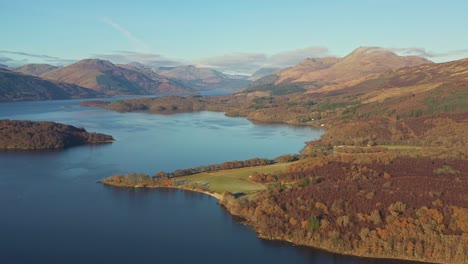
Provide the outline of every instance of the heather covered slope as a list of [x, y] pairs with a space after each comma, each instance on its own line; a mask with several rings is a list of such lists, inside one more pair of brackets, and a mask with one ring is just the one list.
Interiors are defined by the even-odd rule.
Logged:
[[137, 71], [119, 67], [108, 61], [93, 59], [86, 59], [71, 65], [42, 74], [41, 77], [52, 80], [74, 84], [91, 89], [105, 93], [109, 95], [128, 94], [139, 95], [153, 94], [186, 93], [190, 92], [185, 89], [176, 85], [170, 80], [166, 78], [162, 78], [150, 77]]
[[103, 96], [101, 93], [72, 84], [49, 81], [40, 78], [11, 71], [4, 69], [0, 69], [0, 102], [5, 101], [47, 100], [60, 99], [91, 98]]
[[51, 149], [57, 149], [80, 145], [87, 144], [96, 144], [112, 142], [114, 139], [108, 135], [97, 133], [90, 133], [82, 128], [77, 128], [73, 126], [50, 122], [37, 122], [27, 121], [5, 120], [0, 120], [0, 149], [13, 150], [28, 150]]

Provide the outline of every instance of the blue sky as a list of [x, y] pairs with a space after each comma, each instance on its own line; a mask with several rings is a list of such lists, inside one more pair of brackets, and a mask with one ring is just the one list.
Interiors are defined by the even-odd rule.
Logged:
[[437, 62], [468, 57], [468, 1], [395, 0], [369, 1], [359, 0], [347, 1], [330, 0], [326, 1], [276, 0], [225, 1], [199, 0], [110, 1], [22, 0], [0, 0], [0, 31], [2, 36], [0, 43], [0, 63], [10, 65], [37, 62], [56, 64], [67, 64], [80, 59], [97, 57], [110, 60], [116, 63], [124, 63], [132, 60], [159, 65], [193, 64], [212, 67], [228, 72], [249, 73], [260, 67], [284, 67], [292, 65], [307, 57], [343, 56], [360, 46], [380, 46], [405, 54], [420, 55]]

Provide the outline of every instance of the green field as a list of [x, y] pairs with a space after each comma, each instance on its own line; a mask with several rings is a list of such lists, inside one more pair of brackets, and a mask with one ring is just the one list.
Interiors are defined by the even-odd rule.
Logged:
[[258, 183], [249, 180], [249, 176], [254, 172], [269, 173], [283, 172], [290, 163], [279, 163], [271, 165], [242, 168], [238, 169], [224, 170], [207, 173], [202, 173], [181, 177], [177, 177], [178, 180], [186, 180], [188, 184], [191, 182], [201, 184], [207, 184], [210, 191], [222, 194], [223, 192], [227, 191], [233, 193], [240, 193], [251, 194], [266, 189], [265, 185]]

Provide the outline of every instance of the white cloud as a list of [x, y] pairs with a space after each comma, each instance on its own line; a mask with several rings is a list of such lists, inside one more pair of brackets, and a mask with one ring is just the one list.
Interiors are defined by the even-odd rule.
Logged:
[[323, 57], [329, 55], [329, 50], [325, 47], [307, 47], [301, 49], [286, 51], [271, 55], [263, 53], [234, 53], [221, 56], [212, 57], [199, 59], [194, 62], [197, 66], [200, 66], [212, 68], [225, 72], [245, 74], [250, 74], [262, 67], [277, 68], [283, 68], [295, 65], [306, 58], [313, 57]]
[[66, 65], [74, 62], [77, 60], [67, 59], [41, 54], [37, 54], [24, 52], [0, 50], [0, 55], [6, 55], [9, 57], [3, 56], [0, 59], [4, 64], [8, 64], [10, 67], [14, 67], [30, 63], [46, 63], [59, 66]]
[[407, 55], [418, 56], [428, 58], [442, 59], [442, 58], [446, 57], [450, 59], [452, 58], [450, 57], [460, 57], [468, 55], [468, 49], [456, 50], [449, 51], [443, 52], [439, 52], [429, 51], [424, 48], [416, 47], [413, 47], [409, 48], [387, 48], [387, 50], [394, 52], [400, 55], [402, 55], [409, 56]]
[[112, 61], [110, 62], [121, 64], [125, 64], [133, 62], [137, 62], [152, 66], [177, 66], [187, 64], [183, 62], [176, 59], [171, 59], [159, 54], [148, 53], [144, 53], [128, 51], [119, 51], [109, 54], [95, 54], [91, 57]]

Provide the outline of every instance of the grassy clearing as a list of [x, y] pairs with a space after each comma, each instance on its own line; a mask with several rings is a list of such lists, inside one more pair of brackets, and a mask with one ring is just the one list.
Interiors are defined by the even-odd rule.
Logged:
[[418, 146], [402, 145], [381, 145], [381, 147], [384, 147], [390, 150], [418, 150], [422, 148]]
[[265, 185], [258, 183], [249, 180], [249, 176], [254, 172], [269, 173], [277, 173], [285, 170], [290, 163], [280, 163], [271, 165], [242, 168], [237, 169], [225, 170], [207, 173], [202, 173], [186, 176], [176, 178], [186, 180], [189, 182], [194, 182], [200, 184], [208, 184], [209, 190], [218, 193], [222, 193], [226, 191], [234, 193], [242, 192], [248, 194], [254, 193], [266, 189]]

